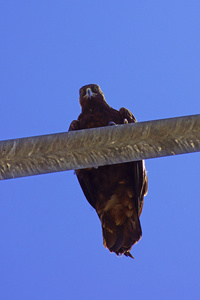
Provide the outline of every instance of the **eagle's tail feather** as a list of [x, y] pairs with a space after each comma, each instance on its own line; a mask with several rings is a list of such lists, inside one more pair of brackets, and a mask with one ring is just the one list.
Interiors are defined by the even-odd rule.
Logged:
[[138, 242], [141, 237], [142, 233], [138, 214], [137, 210], [134, 206], [132, 199], [123, 195], [123, 201], [121, 201], [120, 197], [113, 196], [101, 210], [97, 211], [101, 221], [102, 227], [104, 246], [108, 248], [111, 252], [115, 252], [118, 255], [133, 256], [129, 253], [133, 245]]
[[104, 245], [106, 247], [112, 252], [114, 252], [118, 255], [124, 254], [126, 256], [131, 256], [130, 251], [133, 245], [138, 242], [141, 237], [142, 233], [140, 222], [138, 216], [136, 219], [132, 217], [131, 218], [127, 218], [126, 222], [120, 226], [116, 226], [114, 223], [112, 227], [102, 226]]

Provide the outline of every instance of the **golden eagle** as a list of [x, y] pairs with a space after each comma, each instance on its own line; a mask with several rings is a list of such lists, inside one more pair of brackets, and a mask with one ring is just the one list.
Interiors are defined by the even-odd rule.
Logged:
[[[131, 247], [141, 238], [142, 232], [139, 217], [142, 211], [143, 203], [143, 199], [147, 192], [147, 177], [144, 165], [144, 161], [139, 161], [103, 166], [96, 168], [79, 169], [75, 170], [78, 180], [86, 198], [96, 211], [101, 221], [102, 227], [104, 246], [108, 248], [111, 252], [115, 252], [118, 255], [124, 254], [126, 256], [133, 257], [130, 253]], [[122, 108], [118, 111], [108, 105], [102, 92], [99, 86], [95, 84], [84, 85], [80, 90], [80, 97], [79, 99], [82, 111], [77, 120], [73, 120], [68, 131], [99, 127], [136, 122], [136, 120], [132, 113], [127, 108]]]

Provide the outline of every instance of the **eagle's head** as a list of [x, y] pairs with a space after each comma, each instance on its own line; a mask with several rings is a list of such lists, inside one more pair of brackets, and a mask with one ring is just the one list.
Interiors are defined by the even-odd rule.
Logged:
[[100, 88], [97, 84], [89, 84], [80, 88], [79, 93], [79, 101], [82, 108], [83, 109], [89, 106], [104, 104], [106, 103], [104, 95]]

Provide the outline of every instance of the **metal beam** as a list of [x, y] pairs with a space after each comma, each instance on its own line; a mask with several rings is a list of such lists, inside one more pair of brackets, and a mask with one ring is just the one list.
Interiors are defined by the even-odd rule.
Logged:
[[105, 127], [62, 133], [39, 136], [9, 140], [4, 141], [0, 141], [0, 180], [7, 179], [68, 170], [75, 169], [92, 167], [152, 158], [181, 154], [200, 151], [200, 115], [188, 116], [129, 124]]

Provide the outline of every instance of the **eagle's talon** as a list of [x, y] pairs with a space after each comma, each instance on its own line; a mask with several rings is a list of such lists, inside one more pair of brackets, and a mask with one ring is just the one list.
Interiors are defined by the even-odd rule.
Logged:
[[107, 124], [110, 126], [117, 125], [115, 122], [111, 121]]

